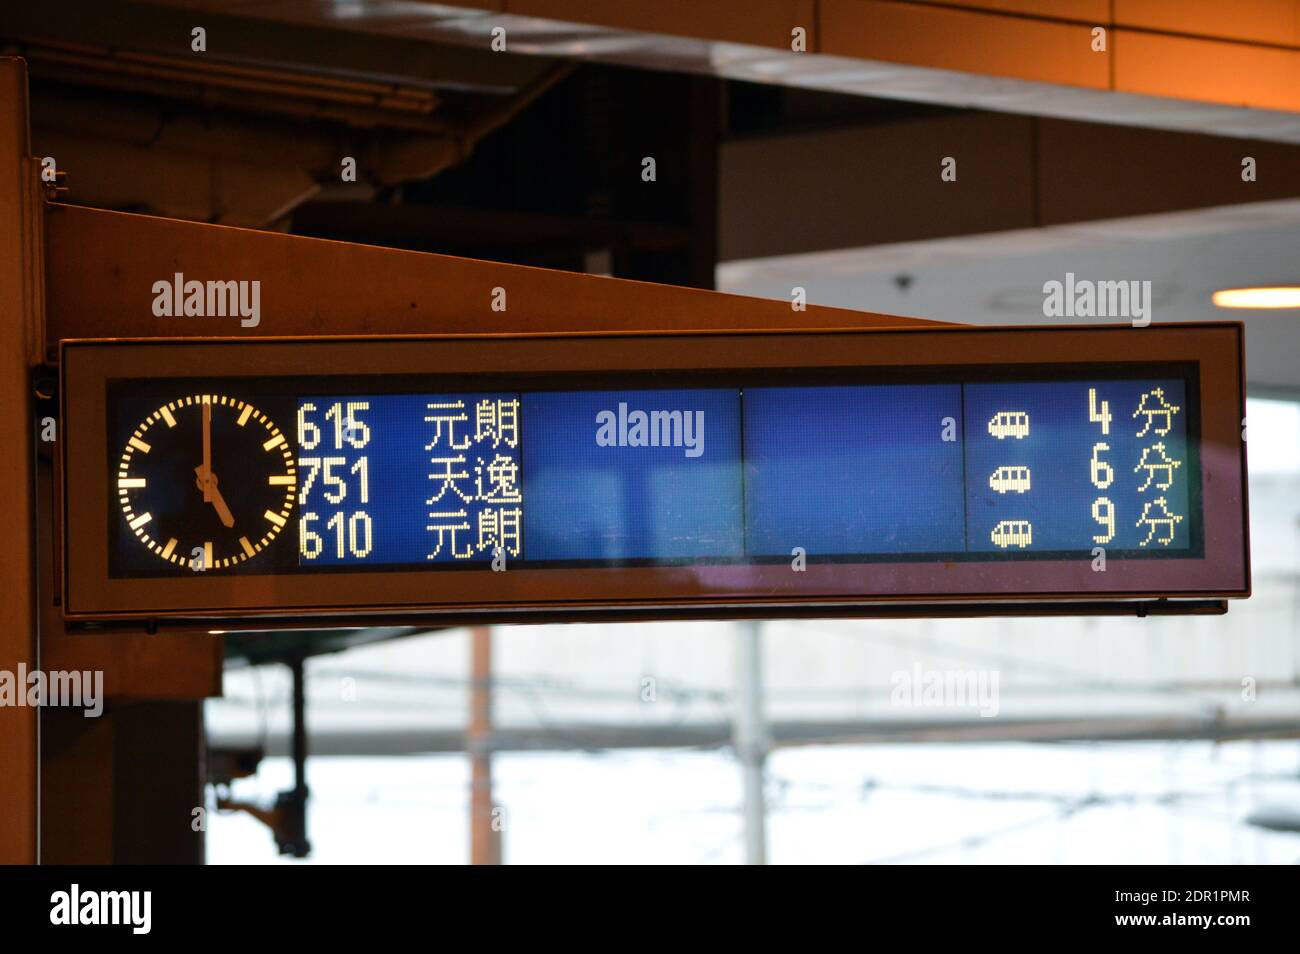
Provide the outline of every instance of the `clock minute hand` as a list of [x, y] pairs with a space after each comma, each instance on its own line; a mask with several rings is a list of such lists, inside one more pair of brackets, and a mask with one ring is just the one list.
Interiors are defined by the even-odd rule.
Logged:
[[196, 478], [196, 485], [203, 491], [205, 500], [213, 505], [223, 525], [228, 528], [234, 526], [234, 517], [218, 488], [218, 478], [204, 465], [195, 468]]

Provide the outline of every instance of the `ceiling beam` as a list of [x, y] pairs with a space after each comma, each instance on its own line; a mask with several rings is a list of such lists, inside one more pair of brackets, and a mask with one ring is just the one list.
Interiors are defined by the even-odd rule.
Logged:
[[[509, 52], [614, 63], [663, 70], [698, 72], [733, 79], [1012, 112], [1300, 142], [1300, 11], [1295, 0], [1254, 0], [1239, 4], [1162, 0], [829, 0], [621, 0], [616, 4], [579, 0], [462, 0], [454, 5], [383, 0], [347, 7], [273, 0], [254, 6], [235, 0], [211, 0], [206, 10], [237, 11], [246, 16], [333, 26], [361, 33], [382, 33], [488, 50], [495, 29], [504, 28]], [[806, 52], [792, 51], [792, 33], [804, 30]], [[151, 0], [159, 6], [187, 6], [187, 0]], [[1104, 30], [1104, 48], [1093, 32]]]

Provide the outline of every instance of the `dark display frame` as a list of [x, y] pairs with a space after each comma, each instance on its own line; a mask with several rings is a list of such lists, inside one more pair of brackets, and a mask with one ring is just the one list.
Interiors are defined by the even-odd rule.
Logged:
[[[775, 615], [809, 615], [819, 607], [850, 607], [892, 602], [1088, 601], [1249, 596], [1250, 591], [1244, 443], [1240, 437], [1244, 406], [1241, 325], [1234, 322], [1147, 327], [931, 328], [824, 332], [488, 336], [382, 338], [66, 341], [62, 350], [64, 473], [108, 474], [115, 461], [106, 410], [109, 382], [202, 379], [213, 390], [238, 390], [240, 378], [303, 378], [305, 368], [335, 394], [365, 393], [367, 375], [425, 375], [424, 393], [501, 390], [498, 381], [553, 390], [628, 386], [634, 376], [641, 387], [881, 383], [933, 381], [940, 377], [1006, 381], [1106, 377], [1105, 365], [1117, 376], [1169, 376], [1171, 365], [1198, 391], [1199, 421], [1188, 421], [1189, 450], [1199, 443], [1200, 555], [1109, 560], [1106, 572], [1094, 572], [1091, 560], [1027, 553], [1026, 559], [926, 560], [899, 558], [808, 560], [806, 571], [793, 572], [787, 560], [586, 566], [520, 564], [503, 572], [463, 565], [454, 573], [399, 565], [292, 572], [217, 572], [146, 578], [113, 577], [108, 570], [114, 502], [107, 479], [64, 495], [64, 611], [67, 619], [218, 619], [502, 613], [547, 615], [632, 612], [643, 618], [709, 609], [769, 606]], [[456, 374], [429, 377], [450, 366]]]

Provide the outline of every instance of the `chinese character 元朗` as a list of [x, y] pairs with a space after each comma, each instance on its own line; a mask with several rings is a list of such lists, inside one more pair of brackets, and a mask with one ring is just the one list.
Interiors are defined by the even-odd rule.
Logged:
[[435, 425], [433, 439], [425, 446], [424, 450], [432, 450], [443, 437], [443, 426], [446, 425], [446, 447], [455, 450], [463, 450], [470, 446], [470, 439], [466, 436], [462, 443], [457, 443], [455, 433], [456, 424], [468, 421], [468, 416], [464, 411], [464, 401], [436, 403], [431, 402], [426, 405], [427, 410], [444, 412], [424, 416], [424, 420]]
[[518, 557], [520, 552], [522, 528], [522, 510], [518, 508], [501, 509], [487, 508], [478, 514], [478, 548], [480, 552], [486, 550], [491, 551], [499, 546], [512, 557]]
[[467, 545], [463, 551], [457, 550], [456, 532], [470, 530], [470, 525], [463, 510], [452, 512], [431, 512], [427, 515], [433, 523], [426, 525], [426, 530], [437, 534], [437, 541], [432, 552], [426, 555], [426, 559], [432, 560], [437, 558], [442, 551], [444, 544], [448, 545], [452, 556], [457, 559], [468, 559], [473, 553], [472, 546]]
[[516, 447], [518, 443], [518, 417], [519, 403], [517, 399], [502, 400], [482, 399], [476, 406], [475, 429], [475, 443], [491, 437], [493, 450], [503, 443], [510, 447]]

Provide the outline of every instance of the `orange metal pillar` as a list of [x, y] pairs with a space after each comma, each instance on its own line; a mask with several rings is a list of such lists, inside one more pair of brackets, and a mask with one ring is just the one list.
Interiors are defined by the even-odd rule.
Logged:
[[501, 860], [498, 827], [495, 823], [491, 768], [492, 698], [491, 627], [475, 627], [470, 631], [471, 649], [471, 684], [469, 720], [466, 741], [471, 764], [471, 865], [499, 864]]
[[[34, 471], [35, 467], [32, 365], [38, 360], [40, 337], [40, 200], [34, 166], [28, 159], [27, 85], [25, 63], [16, 59], [0, 59], [0, 448], [0, 524], [7, 530], [0, 556], [0, 670], [11, 675], [16, 693], [26, 693], [26, 685], [17, 685], [19, 666], [28, 671], [38, 669]], [[0, 707], [0, 863], [34, 863], [37, 859], [37, 737], [38, 709], [24, 705], [4, 705]]]

